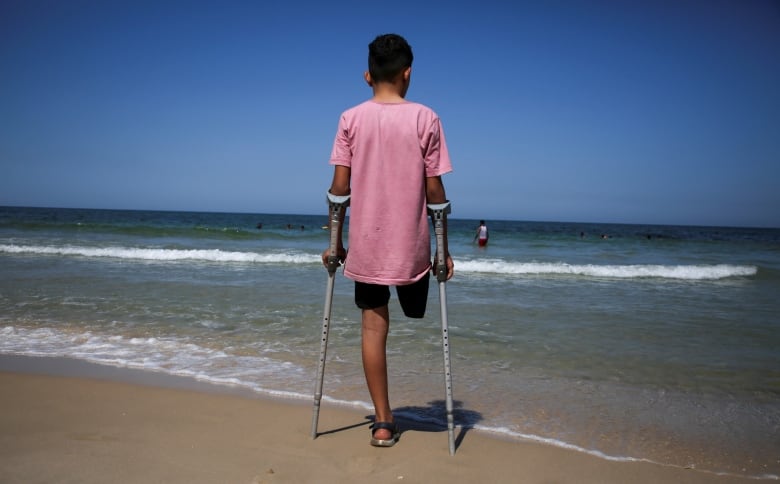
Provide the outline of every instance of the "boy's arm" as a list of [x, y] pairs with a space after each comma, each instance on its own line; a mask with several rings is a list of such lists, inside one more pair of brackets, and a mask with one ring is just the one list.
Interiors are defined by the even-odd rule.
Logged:
[[[329, 192], [333, 195], [341, 196], [350, 194], [350, 186], [351, 168], [341, 165], [335, 165], [334, 174], [331, 186]], [[340, 261], [343, 262], [346, 257], [346, 252], [343, 245], [343, 226], [346, 210], [346, 206], [342, 206], [339, 218], [339, 225], [337, 228], [337, 253]], [[322, 255], [323, 264], [327, 265], [327, 261], [330, 249], [326, 249]], [[330, 231], [331, 220], [329, 216], [328, 227]]]
[[332, 183], [329, 191], [334, 195], [341, 196], [350, 194], [350, 183], [351, 171], [350, 167], [339, 165], [335, 165]]
[[[440, 176], [426, 177], [426, 200], [428, 204], [438, 204], [447, 202], [446, 194], [443, 183]], [[443, 226], [444, 230], [443, 235], [443, 243], [444, 253], [446, 257], [447, 275], [447, 281], [454, 275], [454, 264], [448, 250], [447, 223], [445, 216]], [[434, 261], [434, 268], [436, 265], [436, 261]]]
[[446, 202], [446, 193], [440, 176], [426, 177], [426, 201], [430, 204], [438, 204]]

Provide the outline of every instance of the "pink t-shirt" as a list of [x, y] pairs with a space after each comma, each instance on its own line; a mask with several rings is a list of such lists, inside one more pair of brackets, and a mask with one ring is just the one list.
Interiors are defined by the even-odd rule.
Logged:
[[367, 101], [344, 112], [341, 116], [329, 164], [351, 167], [351, 192], [348, 243], [348, 255], [345, 265], [345, 275], [354, 280], [367, 283], [390, 285], [405, 285], [417, 281], [431, 268], [431, 246], [426, 206], [425, 178], [437, 176], [450, 172], [452, 168], [439, 117], [429, 108], [416, 102], [382, 103]]

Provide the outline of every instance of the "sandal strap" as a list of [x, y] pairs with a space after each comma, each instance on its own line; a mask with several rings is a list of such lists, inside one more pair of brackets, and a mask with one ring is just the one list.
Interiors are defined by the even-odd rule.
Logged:
[[397, 425], [392, 422], [374, 422], [370, 427], [372, 432], [381, 429], [389, 430], [393, 434], [397, 433]]

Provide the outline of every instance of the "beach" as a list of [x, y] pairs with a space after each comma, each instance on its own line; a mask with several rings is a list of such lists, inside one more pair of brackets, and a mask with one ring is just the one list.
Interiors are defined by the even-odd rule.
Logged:
[[[455, 469], [465, 476], [507, 472], [505, 482], [547, 460], [539, 481], [570, 481], [581, 472], [559, 471], [557, 461], [577, 459], [577, 467], [615, 470], [614, 482], [628, 482], [619, 473], [648, 468], [657, 483], [659, 472], [775, 481], [780, 471], [780, 229], [769, 229], [486, 220], [492, 237], [485, 248], [473, 242], [478, 220], [448, 219], [448, 235], [457, 273], [446, 285], [455, 423], [462, 432]], [[427, 469], [442, 458], [440, 472], [449, 476], [444, 396], [441, 319], [437, 287], [432, 283], [424, 319], [405, 318], [393, 293], [388, 351], [390, 394], [394, 415], [408, 430], [390, 454], [378, 454], [368, 446], [367, 416], [372, 413], [360, 359], [360, 314], [354, 304], [352, 283], [339, 271], [336, 275], [324, 385], [322, 421], [326, 428], [351, 427], [308, 442], [307, 428], [319, 353], [327, 274], [319, 256], [327, 244], [326, 215], [248, 214], [0, 207], [0, 371], [78, 379], [78, 389], [89, 380], [136, 385], [133, 393], [146, 396], [148, 391], [197, 392], [198, 398], [245, 399], [254, 411], [241, 419], [272, 429], [280, 420], [287, 423], [271, 441], [255, 436], [271, 430], [256, 428], [246, 446], [281, 445], [297, 437], [289, 456], [305, 448], [307, 461], [334, 447], [368, 459], [402, 456], [410, 462], [380, 460], [372, 471], [396, 480], [404, 468]], [[78, 396], [65, 397], [54, 379], [28, 401], [63, 406]], [[14, 411], [37, 407], [5, 399], [7, 428], [17, 428], [25, 418]], [[83, 422], [95, 436], [119, 422]], [[72, 441], [66, 439], [46, 447], [69, 456]], [[268, 424], [257, 418], [271, 414], [277, 403], [285, 410]], [[285, 479], [284, 464], [272, 463], [275, 479]], [[245, 438], [244, 433], [219, 444], [225, 450]], [[266, 471], [252, 468], [253, 475], [236, 477], [242, 483]], [[2, 395], [24, 395], [9, 383]], [[97, 405], [94, 400], [80, 401], [74, 410]], [[487, 460], [504, 452], [513, 456], [500, 462]], [[31, 447], [13, 456], [36, 458]], [[13, 461], [3, 457], [1, 468], [14, 469]], [[40, 409], [60, 416], [67, 408]], [[140, 423], [111, 436], [135, 432]], [[596, 473], [590, 482], [608, 482]], [[179, 406], [160, 408], [161, 416]], [[10, 439], [23, 442], [24, 432]], [[331, 454], [337, 462], [351, 459]]]
[[440, 482], [553, 483], [746, 483], [754, 480], [644, 462], [616, 462], [545, 444], [494, 438], [473, 430], [458, 434], [458, 444], [455, 456], [448, 453], [446, 432], [433, 431], [413, 422], [405, 422], [401, 439], [392, 449], [371, 448], [365, 412], [325, 405], [321, 412], [318, 438], [310, 439], [311, 405], [255, 397], [227, 388], [211, 387], [210, 391], [199, 382], [125, 370], [108, 370], [61, 358], [4, 357], [0, 374], [0, 429], [0, 483], [67, 482], [92, 483], [336, 483], [391, 482], [420, 483]]

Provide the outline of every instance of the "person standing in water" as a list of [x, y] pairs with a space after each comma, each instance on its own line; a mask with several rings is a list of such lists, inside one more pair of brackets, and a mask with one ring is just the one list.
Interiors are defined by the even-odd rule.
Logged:
[[488, 229], [484, 220], [480, 220], [480, 225], [478, 228], [473, 241], [477, 241], [479, 246], [483, 247], [487, 245], [489, 236]]

